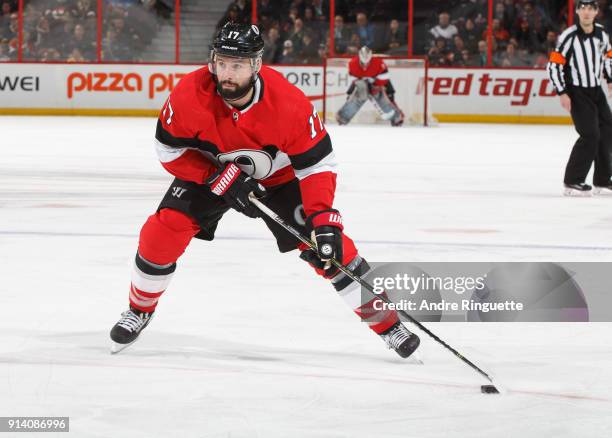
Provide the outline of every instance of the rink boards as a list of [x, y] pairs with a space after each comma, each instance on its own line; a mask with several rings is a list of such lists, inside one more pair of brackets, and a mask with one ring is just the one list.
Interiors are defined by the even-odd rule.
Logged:
[[[125, 64], [68, 64], [4, 63], [0, 77], [0, 114], [49, 115], [156, 115], [169, 93], [183, 76], [200, 67], [196, 65]], [[428, 81], [429, 101], [434, 117], [443, 122], [569, 123], [570, 119], [561, 107], [545, 70], [524, 69], [450, 68], [430, 68]], [[322, 66], [274, 66], [291, 82], [303, 90], [318, 110], [322, 112], [324, 71]], [[328, 72], [327, 81], [334, 81], [333, 72]]]

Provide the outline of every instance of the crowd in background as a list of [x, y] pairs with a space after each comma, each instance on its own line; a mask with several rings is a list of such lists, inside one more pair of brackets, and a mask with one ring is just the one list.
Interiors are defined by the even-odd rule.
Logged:
[[[486, 66], [488, 62], [487, 32], [488, 0], [414, 0], [413, 55], [427, 55], [432, 66]], [[565, 28], [568, 16], [567, 0], [495, 0], [492, 25], [492, 65], [497, 66], [526, 66], [543, 67], [546, 63], [549, 52], [555, 48], [557, 36]], [[330, 52], [329, 3], [325, 0], [257, 0], [258, 22], [264, 33], [266, 44], [265, 63], [298, 64], [320, 63]], [[408, 54], [408, 2], [404, 0], [336, 0], [333, 33], [334, 53], [338, 55], [354, 55], [362, 45], [368, 45], [374, 52], [400, 56]], [[251, 3], [246, 0], [234, 0], [219, 25], [227, 21], [251, 22]], [[600, 10], [604, 19], [608, 1], [604, 0]]]
[[[323, 62], [323, 58], [330, 54], [330, 31], [329, 2], [325, 0], [257, 0], [258, 24], [263, 31], [266, 44], [264, 55], [264, 62], [270, 64], [318, 64]], [[401, 24], [401, 19], [393, 19], [394, 16], [402, 17], [405, 25], [408, 4], [406, 0], [336, 0], [333, 32], [334, 44], [334, 53], [338, 55], [356, 54], [361, 46], [367, 45], [377, 52], [406, 55], [407, 47], [406, 26]], [[250, 3], [245, 0], [237, 0], [228, 7], [228, 12], [219, 24], [235, 18], [244, 22], [250, 22], [250, 9]]]
[[[25, 0], [23, 14], [22, 56], [24, 60], [39, 61], [90, 62], [97, 61], [98, 10], [96, 0]], [[171, 14], [166, 2], [151, 0], [105, 0], [103, 4], [101, 57], [102, 61], [125, 62], [138, 62], [142, 53], [158, 31], [160, 20], [168, 19]], [[19, 39], [18, 33], [19, 21], [17, 0], [0, 0], [0, 61], [12, 61], [17, 59]]]
[[[555, 49], [557, 37], [567, 26], [567, 1], [541, 0], [495, 0], [493, 4], [492, 37], [492, 65], [502, 67], [545, 67], [549, 53]], [[488, 4], [487, 0], [466, 0], [462, 1], [434, 2], [438, 5], [426, 23], [427, 33], [423, 39], [423, 27], [418, 29], [419, 40], [426, 45], [415, 45], [415, 53], [426, 53], [432, 66], [486, 66], [488, 61], [487, 26]]]
[[[336, 55], [353, 55], [366, 44], [377, 53], [402, 56], [408, 54], [408, 0], [336, 0], [333, 31], [330, 35], [329, 0], [257, 0], [258, 21], [265, 40], [264, 62], [268, 64], [320, 64], [331, 51], [331, 42]], [[413, 55], [426, 55], [433, 66], [488, 66], [487, 26], [488, 0], [414, 0]], [[82, 62], [97, 61], [97, 0], [24, 0], [23, 24], [23, 60]], [[492, 65], [503, 67], [544, 67], [560, 33], [568, 26], [568, 0], [494, 0], [492, 28]], [[102, 61], [141, 61], [141, 55], [156, 34], [162, 21], [170, 19], [174, 0], [103, 0]], [[16, 60], [18, 48], [18, 0], [0, 0], [0, 61]], [[252, 0], [232, 0], [216, 28], [228, 21], [250, 23], [252, 16]], [[599, 0], [600, 10], [598, 20], [608, 29], [612, 29], [612, 0]]]

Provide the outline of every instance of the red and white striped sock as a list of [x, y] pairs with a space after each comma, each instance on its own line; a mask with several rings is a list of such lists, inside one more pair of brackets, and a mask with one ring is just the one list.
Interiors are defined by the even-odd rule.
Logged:
[[[374, 306], [374, 301], [381, 301], [376, 298], [371, 298], [371, 294], [362, 295], [361, 286], [343, 273], [341, 272], [331, 280], [334, 287], [342, 298], [353, 310], [375, 333], [380, 334], [386, 331], [399, 321], [399, 318], [396, 311], [380, 306]], [[346, 266], [353, 272], [361, 277], [365, 277], [371, 269], [364, 259], [358, 255]]]
[[131, 276], [131, 283], [129, 299], [131, 307], [135, 308], [143, 312], [153, 312], [157, 305], [159, 298], [168, 286], [176, 268], [176, 263], [164, 265], [158, 265], [146, 260], [137, 252]]

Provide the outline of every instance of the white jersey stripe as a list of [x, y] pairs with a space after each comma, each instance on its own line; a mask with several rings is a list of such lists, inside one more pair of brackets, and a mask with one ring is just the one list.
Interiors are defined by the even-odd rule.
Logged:
[[337, 162], [335, 156], [334, 152], [331, 152], [317, 163], [309, 167], [300, 170], [294, 169], [295, 174], [298, 179], [301, 180], [311, 175], [328, 171], [336, 173]]
[[161, 163], [167, 163], [178, 159], [181, 155], [187, 151], [187, 148], [181, 148], [171, 147], [162, 143], [155, 139], [154, 142], [155, 142], [156, 152]]

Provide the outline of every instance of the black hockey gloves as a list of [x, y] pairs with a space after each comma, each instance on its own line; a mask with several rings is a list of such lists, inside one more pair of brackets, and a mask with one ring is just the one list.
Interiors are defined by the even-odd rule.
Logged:
[[266, 194], [265, 188], [254, 179], [245, 173], [234, 163], [228, 163], [226, 167], [219, 170], [206, 181], [213, 193], [223, 198], [231, 207], [251, 218], [256, 218], [260, 216], [260, 211], [255, 206], [251, 204], [248, 197], [252, 191], [256, 197], [260, 198]]
[[342, 239], [342, 232], [343, 228], [341, 215], [336, 209], [330, 209], [317, 212], [309, 216], [306, 220], [306, 227], [317, 247], [316, 251], [309, 249], [302, 252], [300, 257], [308, 262], [315, 267], [321, 269], [325, 269], [325, 277], [330, 278], [337, 274], [338, 269], [331, 264], [330, 259], [334, 258], [342, 263], [343, 252]]

